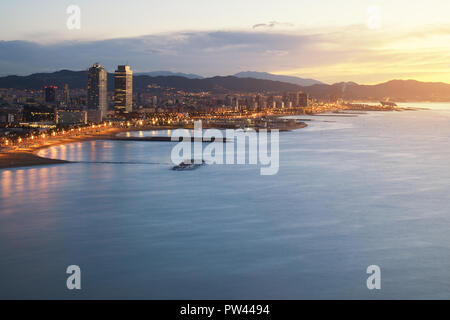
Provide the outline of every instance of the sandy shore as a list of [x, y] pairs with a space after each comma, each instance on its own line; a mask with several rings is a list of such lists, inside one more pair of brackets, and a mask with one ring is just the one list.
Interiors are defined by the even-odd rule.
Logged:
[[27, 152], [15, 152], [13, 153], [4, 153], [0, 154], [0, 169], [19, 167], [35, 166], [40, 165], [57, 164], [68, 163], [68, 161], [53, 159], [44, 158], [40, 157], [35, 154]]
[[[80, 142], [96, 140], [139, 140], [152, 141], [152, 139], [136, 139], [138, 138], [117, 137], [118, 133], [131, 131], [164, 130], [173, 130], [180, 127], [168, 126], [144, 126], [142, 127], [120, 128], [114, 128], [101, 131], [96, 133], [79, 136], [68, 136], [57, 138], [50, 138], [43, 144], [37, 144], [34, 146], [29, 146], [14, 150], [10, 150], [5, 152], [0, 152], [0, 169], [34, 166], [60, 164], [70, 163], [70, 161], [40, 157], [38, 153], [40, 150], [59, 145]], [[307, 124], [298, 124], [298, 125], [284, 128], [280, 128], [280, 131], [286, 131], [303, 128]], [[205, 130], [209, 126], [204, 126]]]
[[125, 137], [117, 137], [118, 133], [131, 131], [164, 130], [173, 130], [179, 127], [167, 126], [144, 126], [142, 127], [118, 128], [109, 129], [93, 134], [88, 134], [81, 136], [69, 136], [58, 138], [50, 138], [43, 144], [32, 146], [23, 147], [19, 149], [0, 152], [0, 169], [34, 166], [71, 163], [69, 161], [40, 157], [38, 154], [40, 150], [55, 146], [77, 142], [81, 142], [97, 140], [137, 140], [132, 138], [128, 139]]
[[3, 152], [0, 153], [0, 169], [19, 167], [23, 167], [43, 165], [71, 163], [69, 161], [54, 159], [44, 158], [37, 155], [40, 150], [54, 146], [76, 142], [81, 142], [95, 140], [109, 140], [114, 138], [117, 133], [125, 131], [131, 131], [128, 129], [121, 129], [115, 128], [106, 130], [97, 134], [92, 134], [80, 136], [74, 136], [48, 139], [45, 143], [33, 146], [29, 146], [14, 150]]

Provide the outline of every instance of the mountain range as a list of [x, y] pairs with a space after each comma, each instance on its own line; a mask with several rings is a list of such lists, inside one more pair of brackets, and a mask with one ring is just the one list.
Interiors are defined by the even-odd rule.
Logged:
[[[231, 76], [206, 78], [190, 78], [172, 75], [166, 76], [150, 76], [146, 74], [135, 74], [133, 77], [133, 87], [137, 89], [144, 89], [150, 85], [157, 85], [163, 87], [185, 90], [200, 91], [225, 92], [250, 92], [269, 91], [274, 92], [293, 91], [300, 90], [300, 87], [294, 84], [276, 81], [258, 79], [240, 78]], [[87, 84], [87, 71], [78, 71], [63, 70], [51, 73], [38, 73], [27, 76], [12, 76], [0, 77], [0, 88], [33, 89], [40, 89], [49, 84], [60, 86], [66, 84], [75, 89], [86, 88]], [[108, 73], [108, 90], [114, 90], [114, 73]]]
[[265, 72], [247, 71], [246, 72], [242, 72], [234, 74], [235, 77], [244, 78], [250, 78], [277, 81], [285, 82], [295, 84], [301, 86], [310, 86], [316, 84], [323, 84], [322, 82], [312, 79], [308, 79], [292, 76], [277, 75]]
[[184, 77], [190, 79], [202, 79], [205, 77], [196, 74], [188, 73], [175, 72], [167, 71], [154, 71], [150, 72], [137, 72], [133, 74], [136, 75], [146, 75], [151, 77], [164, 76], [173, 76]]
[[[393, 101], [450, 101], [450, 84], [431, 82], [421, 82], [413, 80], [394, 80], [375, 85], [362, 85], [352, 82], [343, 82], [330, 85], [320, 83], [307, 86], [303, 86], [286, 82], [233, 76], [204, 78], [190, 78], [172, 75], [166, 76], [151, 76], [144, 74], [138, 74], [133, 77], [133, 84], [135, 89], [144, 89], [151, 85], [182, 90], [197, 91], [209, 91], [214, 93], [253, 92], [260, 92], [278, 94], [288, 91], [304, 91], [314, 98], [323, 99], [330, 99], [342, 98], [348, 100], [358, 100], [375, 101], [389, 99]], [[12, 76], [0, 77], [0, 88], [33, 89], [41, 89], [46, 85], [54, 85], [61, 86], [67, 83], [69, 87], [77, 89], [86, 88], [87, 82], [87, 71], [78, 71], [63, 70], [51, 73], [38, 73], [27, 76]], [[113, 74], [108, 74], [108, 90], [113, 90]]]

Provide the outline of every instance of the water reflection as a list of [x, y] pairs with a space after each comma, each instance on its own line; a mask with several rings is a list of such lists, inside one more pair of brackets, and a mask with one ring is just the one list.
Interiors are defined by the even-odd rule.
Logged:
[[95, 161], [97, 158], [96, 149], [97, 151], [96, 147], [97, 145], [96, 141], [91, 141], [90, 144], [90, 159], [91, 161]]
[[[172, 171], [167, 163], [173, 144], [164, 142], [153, 143], [113, 141], [84, 142], [66, 146], [64, 156], [61, 147], [50, 148], [43, 153], [87, 162], [42, 167], [0, 170], [0, 298], [73, 298], [65, 288], [65, 266], [75, 263], [82, 265], [88, 273], [90, 289], [80, 293], [79, 298], [230, 299], [374, 298], [366, 288], [364, 275], [368, 265], [378, 264], [388, 271], [383, 278], [386, 285], [376, 298], [449, 298], [450, 241], [449, 160], [450, 113], [416, 112], [339, 119], [348, 127], [341, 130], [327, 130], [327, 123], [313, 122], [311, 126], [320, 126], [326, 130], [301, 130], [280, 134], [280, 171], [276, 176], [262, 177], [256, 168], [248, 166], [205, 166], [198, 170], [179, 172]], [[158, 162], [158, 165], [140, 164], [125, 164], [121, 162]], [[112, 164], [88, 162], [93, 159], [116, 162]]]
[[1, 184], [2, 188], [1, 189], [2, 199], [6, 199], [10, 197], [11, 192], [12, 178], [12, 171], [10, 170], [6, 170], [2, 172], [1, 179]]
[[44, 208], [48, 208], [49, 203], [47, 203], [49, 193], [53, 192], [55, 187], [65, 179], [64, 176], [67, 173], [68, 167], [62, 166], [46, 166], [44, 167], [38, 167], [22, 169], [14, 169], [2, 170], [0, 173], [1, 178], [0, 191], [1, 198], [0, 205], [0, 210], [1, 214], [10, 213], [13, 211], [20, 212], [20, 207], [25, 206], [37, 200], [37, 207]]

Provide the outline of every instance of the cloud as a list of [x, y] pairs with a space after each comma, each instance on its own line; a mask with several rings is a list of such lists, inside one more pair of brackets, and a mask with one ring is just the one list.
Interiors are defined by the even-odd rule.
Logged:
[[273, 28], [276, 26], [284, 26], [291, 27], [294, 25], [291, 23], [283, 23], [275, 21], [272, 21], [268, 23], [262, 23], [256, 24], [252, 26], [253, 29], [262, 28]]
[[0, 68], [2, 75], [11, 74], [26, 74], [67, 69], [77, 70], [86, 69], [93, 63], [99, 61], [111, 72], [118, 64], [129, 63], [136, 72], [156, 70], [172, 70], [180, 72], [201, 74], [205, 76], [226, 75], [242, 71], [255, 70], [312, 78], [326, 82], [351, 81], [366, 83], [404, 77], [431, 80], [434, 74], [440, 76], [450, 73], [449, 67], [450, 50], [448, 28], [441, 27], [427, 29], [426, 32], [419, 30], [390, 31], [386, 32], [369, 30], [363, 25], [354, 25], [347, 28], [299, 30], [295, 32], [253, 31], [234, 31], [182, 32], [162, 34], [154, 34], [140, 37], [113, 39], [97, 41], [71, 41], [48, 44], [41, 44], [24, 41], [0, 41]]
[[196, 72], [206, 75], [227, 74], [250, 69], [265, 69], [272, 65], [278, 64], [281, 57], [285, 57], [293, 50], [298, 52], [306, 49], [306, 45], [310, 40], [308, 36], [294, 35], [283, 35], [264, 33], [215, 31], [213, 32], [199, 32], [152, 35], [133, 38], [126, 38], [97, 41], [64, 42], [53, 44], [40, 44], [24, 41], [6, 41], [0, 42], [0, 70], [7, 74], [23, 74], [67, 68], [72, 69], [85, 69], [94, 62], [99, 61], [111, 70], [119, 64], [127, 62], [137, 71], [161, 70], [165, 69], [183, 72]]
[[281, 56], [285, 56], [289, 54], [289, 52], [284, 50], [266, 50], [265, 53], [267, 55]]

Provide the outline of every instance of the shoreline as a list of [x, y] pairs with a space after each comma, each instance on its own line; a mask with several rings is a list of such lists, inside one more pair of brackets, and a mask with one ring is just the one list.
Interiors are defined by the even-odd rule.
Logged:
[[[106, 132], [102, 132], [81, 136], [71, 136], [47, 141], [44, 145], [24, 147], [16, 150], [9, 150], [5, 152], [0, 152], [0, 170], [4, 169], [48, 165], [59, 164], [76, 163], [72, 161], [40, 157], [38, 154], [40, 150], [55, 146], [77, 142], [82, 142], [98, 140], [125, 141], [159, 141], [162, 139], [137, 139], [134, 137], [118, 137], [117, 134], [124, 132], [139, 131], [162, 130], [173, 130], [181, 128], [192, 129], [178, 126], [150, 126], [123, 128], [117, 128], [107, 129]], [[269, 133], [273, 129], [277, 129], [281, 132], [296, 130], [304, 128], [308, 126], [304, 121], [310, 121], [310, 119], [302, 119], [301, 122], [281, 125], [276, 123], [274, 127], [254, 127], [253, 129], [257, 131], [266, 129]], [[223, 129], [237, 129], [232, 126], [210, 125], [204, 124], [202, 128], [207, 129], [212, 128]], [[401, 110], [385, 110], [388, 111], [405, 111], [418, 110], [414, 108], [398, 108]], [[356, 108], [351, 111], [383, 111], [381, 110], [361, 110]], [[284, 117], [287, 115], [278, 115], [271, 118], [279, 118]], [[320, 113], [315, 114], [310, 114], [316, 116], [320, 115]], [[358, 116], [358, 114], [348, 115], [351, 116]], [[330, 110], [330, 112], [335, 112], [338, 110]], [[306, 118], [309, 114], [303, 114]]]
[[75, 163], [71, 161], [41, 157], [38, 155], [39, 151], [50, 147], [67, 144], [78, 142], [82, 142], [98, 140], [111, 140], [117, 133], [128, 130], [125, 129], [115, 128], [113, 129], [109, 129], [108, 132], [99, 134], [93, 134], [82, 136], [67, 137], [51, 140], [44, 144], [36, 146], [25, 147], [17, 150], [13, 150], [5, 152], [0, 152], [0, 170], [3, 169], [47, 165], [60, 164]]
[[[67, 137], [51, 140], [42, 145], [36, 146], [24, 147], [17, 150], [11, 150], [4, 152], [0, 152], [0, 170], [5, 169], [59, 164], [76, 163], [75, 161], [71, 161], [58, 159], [45, 158], [38, 155], [41, 150], [55, 146], [79, 142], [83, 142], [99, 140], [120, 141], [171, 141], [166, 138], [157, 137], [153, 138], [149, 137], [145, 139], [133, 137], [124, 137], [116, 136], [120, 133], [136, 131], [165, 130], [172, 130], [181, 128], [182, 127], [168, 126], [145, 126], [143, 127], [121, 128], [108, 129], [108, 132], [101, 132], [97, 134], [93, 134], [82, 136], [77, 136]], [[303, 128], [308, 125], [304, 123], [300, 123], [295, 126], [280, 128], [279, 132], [295, 130]], [[205, 129], [216, 128], [212, 126], [204, 126]], [[267, 128], [268, 132], [276, 128]], [[257, 131], [264, 128], [253, 128]], [[206, 140], [203, 142], [212, 142]]]

